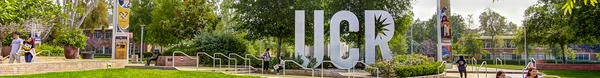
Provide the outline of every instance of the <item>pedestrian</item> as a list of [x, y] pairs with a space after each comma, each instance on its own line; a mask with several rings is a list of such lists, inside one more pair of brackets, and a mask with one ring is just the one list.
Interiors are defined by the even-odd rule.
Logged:
[[262, 56], [263, 58], [263, 71], [267, 71], [269, 67], [270, 56], [270, 52], [271, 52], [270, 48], [267, 48], [265, 52], [264, 52]]
[[33, 38], [29, 38], [28, 40], [24, 41], [23, 46], [22, 45], [24, 52], [25, 50], [25, 59], [26, 63], [31, 63], [33, 58], [35, 54], [35, 40], [34, 42]]
[[20, 55], [21, 47], [23, 43], [23, 39], [22, 39], [18, 36], [20, 36], [20, 33], [16, 32], [14, 32], [13, 35], [13, 39], [11, 43], [11, 49], [9, 57], [9, 63], [13, 63], [16, 59], [17, 63], [20, 63]]
[[276, 74], [279, 74], [279, 72], [282, 68], [283, 70], [284, 64], [284, 60], [280, 57], [278, 57], [279, 61], [279, 63], [278, 64], [274, 66], [274, 70], [278, 73]]
[[506, 78], [506, 74], [501, 70], [496, 73], [496, 78]]
[[458, 67], [457, 67], [459, 71], [460, 77], [463, 78], [467, 78], [466, 68], [467, 64], [466, 60], [464, 60], [464, 56], [458, 56], [461, 58], [456, 62], [458, 65]]

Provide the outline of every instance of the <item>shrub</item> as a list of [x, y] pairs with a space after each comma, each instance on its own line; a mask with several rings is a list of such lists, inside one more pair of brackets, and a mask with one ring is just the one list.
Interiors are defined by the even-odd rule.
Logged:
[[[64, 56], [64, 51], [62, 47], [58, 46], [51, 45], [45, 44], [41, 44], [37, 46], [36, 49], [36, 53], [38, 53], [38, 55], [43, 56]], [[40, 52], [42, 51], [48, 51], [46, 52]], [[49, 55], [50, 54], [52, 55]]]
[[75, 29], [71, 30], [64, 31], [65, 33], [60, 34], [58, 37], [53, 40], [53, 43], [58, 45], [61, 46], [72, 46], [78, 48], [84, 48], [87, 44], [86, 40], [87, 42], [88, 37], [84, 35], [82, 30], [78, 29]]
[[[372, 66], [377, 68], [381, 71], [379, 71], [380, 76], [387, 77], [408, 77], [419, 76], [428, 75], [439, 74], [443, 71], [445, 67], [437, 67], [442, 64], [440, 63], [442, 62], [431, 62], [426, 60], [426, 57], [418, 54], [414, 54], [410, 55], [399, 55], [395, 57], [393, 61], [380, 61], [375, 64], [371, 65]], [[372, 68], [366, 68], [365, 71], [369, 72], [372, 74], [377, 74], [377, 73], [376, 69]], [[407, 63], [410, 61], [414, 61], [414, 63]]]

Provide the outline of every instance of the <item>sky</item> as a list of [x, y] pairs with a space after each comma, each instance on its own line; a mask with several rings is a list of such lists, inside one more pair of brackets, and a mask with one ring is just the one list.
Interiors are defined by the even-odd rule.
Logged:
[[[466, 15], [473, 15], [473, 20], [476, 25], [472, 28], [476, 28], [480, 25], [479, 20], [479, 15], [484, 12], [486, 8], [490, 8], [494, 11], [507, 18], [506, 20], [514, 23], [518, 25], [518, 26], [522, 26], [522, 22], [524, 19], [524, 13], [526, 9], [530, 6], [535, 4], [538, 0], [496, 0], [496, 2], [492, 3], [492, 0], [450, 0], [450, 4], [451, 12], [453, 15], [457, 14], [462, 15], [466, 23], [468, 16]], [[422, 20], [426, 20], [431, 19], [431, 17], [436, 11], [436, 0], [414, 0], [412, 3], [414, 15], [414, 20], [418, 19]]]

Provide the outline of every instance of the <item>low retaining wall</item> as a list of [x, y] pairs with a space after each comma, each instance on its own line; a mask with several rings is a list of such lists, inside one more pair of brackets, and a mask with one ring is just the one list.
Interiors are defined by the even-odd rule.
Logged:
[[12, 64], [0, 64], [0, 75], [18, 75], [31, 74], [35, 74], [51, 72], [59, 72], [72, 71], [91, 70], [98, 69], [119, 68], [124, 68], [127, 63], [128, 63], [127, 60], [65, 60], [65, 61], [43, 62], [26, 63]]
[[546, 70], [600, 70], [600, 64], [559, 64], [543, 63], [540, 63], [536, 64], [536, 66], [537, 69]]
[[175, 56], [174, 55], [175, 59], [171, 56], [159, 56], [158, 60], [157, 58], [156, 66], [172, 66], [173, 62], [174, 61], [175, 61], [175, 66], [195, 66], [196, 64], [196, 59], [191, 59], [196, 57], [194, 57], [190, 58], [186, 56]]

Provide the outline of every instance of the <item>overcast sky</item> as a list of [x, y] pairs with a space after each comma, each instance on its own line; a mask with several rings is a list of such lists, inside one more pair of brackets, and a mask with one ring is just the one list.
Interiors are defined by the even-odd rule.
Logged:
[[[450, 0], [450, 6], [452, 14], [457, 14], [462, 15], [466, 21], [467, 15], [473, 15], [473, 19], [476, 26], [480, 25], [478, 21], [479, 21], [479, 15], [484, 12], [486, 8], [490, 8], [495, 11], [501, 15], [506, 17], [508, 21], [512, 22], [520, 26], [522, 25], [523, 16], [526, 9], [537, 2], [537, 0], [498, 0], [494, 3], [492, 3], [492, 0]], [[426, 20], [431, 19], [431, 16], [435, 13], [436, 5], [436, 0], [414, 0], [412, 3], [413, 7], [414, 19]]]

